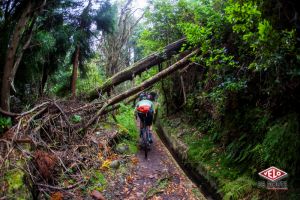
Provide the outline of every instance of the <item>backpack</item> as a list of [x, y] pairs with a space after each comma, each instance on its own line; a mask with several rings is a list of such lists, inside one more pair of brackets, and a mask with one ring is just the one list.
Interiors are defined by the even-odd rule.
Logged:
[[137, 110], [142, 113], [148, 113], [150, 111], [151, 107], [147, 105], [142, 105], [138, 107]]

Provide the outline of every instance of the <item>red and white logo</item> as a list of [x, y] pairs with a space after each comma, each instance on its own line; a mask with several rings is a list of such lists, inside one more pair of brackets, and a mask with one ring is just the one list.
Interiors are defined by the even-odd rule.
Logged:
[[285, 172], [273, 166], [269, 168], [260, 172], [259, 175], [264, 178], [270, 181], [275, 182], [280, 180], [288, 176], [289, 175]]

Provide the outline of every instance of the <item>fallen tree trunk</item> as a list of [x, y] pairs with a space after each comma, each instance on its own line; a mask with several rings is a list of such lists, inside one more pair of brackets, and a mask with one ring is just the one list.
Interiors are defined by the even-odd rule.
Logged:
[[0, 113], [6, 116], [11, 117], [16, 117], [20, 115], [21, 114], [9, 112], [4, 110], [1, 108], [0, 109]]
[[[116, 110], [120, 108], [122, 103], [119, 103], [120, 104], [113, 105], [110, 107], [106, 109], [104, 110], [106, 111], [103, 111], [102, 115], [109, 113]], [[133, 96], [132, 96], [125, 101], [123, 102], [125, 105], [130, 103], [134, 101], [134, 100], [138, 98], [139, 94], [139, 93], [137, 94]]]
[[150, 87], [157, 82], [173, 73], [174, 72], [180, 69], [185, 67], [191, 57], [195, 55], [199, 52], [199, 48], [174, 64], [158, 73], [151, 78], [145, 81], [141, 84], [138, 86], [132, 88], [118, 95], [107, 100], [102, 107], [90, 121], [86, 124], [84, 128], [86, 128], [89, 126], [96, 120], [105, 112], [107, 107], [115, 104], [120, 102], [125, 99], [146, 89]]
[[162, 52], [158, 52], [151, 55], [135, 63], [131, 66], [117, 73], [110, 78], [100, 87], [89, 95], [89, 99], [95, 99], [99, 97], [99, 94], [102, 94], [109, 91], [115, 86], [123, 82], [128, 80], [132, 80], [134, 76], [138, 75], [150, 68], [164, 61], [169, 59], [172, 55], [178, 54], [186, 40], [187, 39], [183, 38], [179, 40], [166, 46]]

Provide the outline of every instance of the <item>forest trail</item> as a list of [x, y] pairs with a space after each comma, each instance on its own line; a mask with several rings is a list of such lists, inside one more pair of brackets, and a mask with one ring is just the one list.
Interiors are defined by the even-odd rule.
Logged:
[[153, 135], [153, 144], [146, 160], [144, 156], [144, 151], [140, 149], [138, 152], [131, 160], [135, 160], [136, 164], [129, 167], [130, 175], [129, 177], [125, 178], [125, 185], [116, 187], [124, 178], [124, 177], [117, 175], [115, 180], [111, 182], [107, 189], [108, 194], [104, 196], [109, 196], [113, 199], [132, 199], [130, 200], [143, 199], [175, 200], [183, 200], [187, 199], [192, 200], [202, 200], [207, 199], [200, 192], [198, 187], [187, 177], [159, 138], [155, 132]]

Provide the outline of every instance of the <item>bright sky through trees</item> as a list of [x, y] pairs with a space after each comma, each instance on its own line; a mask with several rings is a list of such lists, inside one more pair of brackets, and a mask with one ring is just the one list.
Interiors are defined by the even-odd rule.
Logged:
[[147, 5], [147, 0], [134, 0], [133, 3], [133, 5], [137, 8], [145, 8]]

